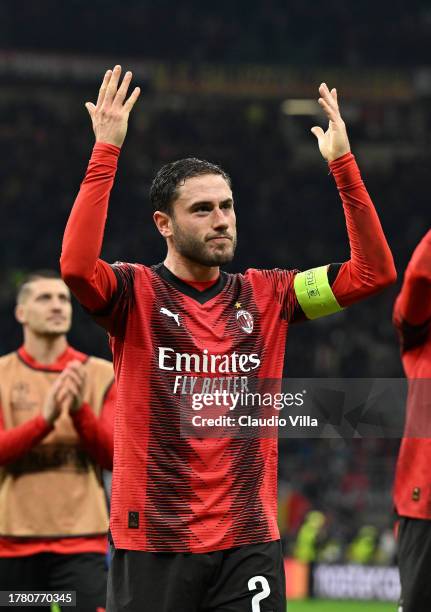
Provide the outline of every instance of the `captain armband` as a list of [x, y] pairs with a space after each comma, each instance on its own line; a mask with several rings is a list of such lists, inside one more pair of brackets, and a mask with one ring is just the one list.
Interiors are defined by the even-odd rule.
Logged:
[[332, 314], [344, 310], [337, 301], [333, 293], [328, 278], [326, 265], [298, 273], [295, 277], [294, 282], [294, 288], [297, 299], [304, 313], [308, 319], [314, 319]]

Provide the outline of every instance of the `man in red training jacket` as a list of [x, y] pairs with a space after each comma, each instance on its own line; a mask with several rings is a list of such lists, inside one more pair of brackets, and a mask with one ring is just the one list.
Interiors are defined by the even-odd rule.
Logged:
[[[69, 290], [57, 273], [48, 271], [31, 273], [22, 283], [17, 295], [16, 318], [23, 328], [24, 343], [18, 350], [0, 358], [0, 591], [76, 591], [76, 609], [82, 612], [94, 612], [105, 607], [106, 591], [106, 569], [105, 558], [107, 547], [108, 512], [101, 476], [101, 468], [112, 469], [113, 443], [113, 408], [115, 400], [112, 363], [83, 354], [68, 345], [66, 335], [70, 328], [72, 309]], [[54, 600], [61, 606], [66, 602], [59, 593]]]

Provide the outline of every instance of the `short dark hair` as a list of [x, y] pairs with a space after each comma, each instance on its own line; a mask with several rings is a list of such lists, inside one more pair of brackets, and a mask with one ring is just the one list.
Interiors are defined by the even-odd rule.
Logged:
[[225, 179], [229, 186], [231, 186], [231, 180], [229, 175], [219, 166], [208, 161], [195, 158], [184, 158], [164, 165], [157, 173], [152, 183], [150, 190], [150, 199], [153, 209], [172, 215], [173, 211], [172, 206], [178, 196], [178, 188], [184, 185], [186, 179], [198, 176], [211, 174], [220, 175]]
[[62, 280], [61, 275], [57, 271], [49, 269], [41, 269], [25, 274], [20, 280], [17, 286], [16, 297], [17, 304], [23, 302], [26, 298], [28, 294], [29, 290], [29, 285], [34, 281], [41, 279], [53, 279]]

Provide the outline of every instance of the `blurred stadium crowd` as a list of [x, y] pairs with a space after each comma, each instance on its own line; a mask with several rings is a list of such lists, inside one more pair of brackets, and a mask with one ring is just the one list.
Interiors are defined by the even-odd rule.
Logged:
[[[113, 194], [103, 255], [106, 260], [161, 262], [165, 249], [152, 224], [148, 192], [153, 175], [162, 164], [182, 156], [197, 156], [221, 164], [232, 176], [239, 227], [239, 243], [233, 269], [280, 267], [301, 269], [348, 259], [348, 245], [341, 205], [333, 182], [308, 129], [317, 122], [315, 117], [295, 117], [282, 112], [282, 100], [227, 99], [222, 96], [197, 99], [192, 93], [164, 98], [148, 90], [140, 100], [133, 117]], [[93, 52], [93, 33], [100, 25], [100, 11], [103, 4], [103, 24], [110, 24], [98, 39], [97, 54], [116, 53], [111, 40], [118, 40], [122, 54], [169, 60], [180, 50], [179, 60], [228, 62], [255, 61], [305, 65], [319, 56], [319, 64], [349, 67], [373, 65], [375, 58], [371, 41], [380, 36], [381, 65], [407, 66], [427, 48], [431, 27], [431, 11], [426, 2], [411, 2], [408, 18], [398, 2], [392, 3], [389, 18], [384, 4], [363, 1], [352, 5], [330, 2], [323, 5], [291, 2], [288, 15], [279, 1], [262, 3], [258, 14], [247, 10], [248, 4], [220, 2], [215, 6], [186, 2], [177, 7], [174, 19], [166, 19], [165, 3], [128, 2], [126, 11], [121, 2], [66, 3], [62, 9], [63, 28], [40, 22], [37, 4], [25, 3], [20, 11], [8, 11], [8, 0], [0, 8], [0, 29], [6, 48], [47, 49], [42, 32], [49, 27], [50, 47], [64, 51]], [[13, 323], [14, 287], [26, 271], [57, 266], [64, 226], [89, 157], [93, 139], [83, 102], [94, 98], [96, 79], [54, 84], [48, 80], [28, 83], [12, 79], [0, 93], [0, 201], [2, 206], [0, 292], [0, 354], [13, 350], [20, 343], [20, 329]], [[280, 523], [288, 549], [293, 553], [299, 527], [310, 509], [325, 512], [325, 541], [339, 541], [334, 560], [348, 557], [348, 546], [366, 523], [376, 526], [380, 538], [393, 523], [390, 494], [398, 442], [394, 440], [282, 440], [280, 448]], [[426, 98], [409, 103], [408, 110], [367, 101], [367, 92], [360, 110], [350, 105], [351, 142], [395, 257], [400, 279], [412, 250], [429, 225], [428, 179], [431, 117]], [[311, 377], [402, 377], [398, 343], [390, 319], [397, 288], [393, 288], [339, 315], [290, 329], [285, 375]], [[76, 307], [71, 344], [84, 351], [109, 358], [106, 336]], [[374, 147], [400, 149], [406, 153], [376, 164]], [[355, 17], [358, 11], [372, 8], [375, 18], [366, 25]], [[315, 151], [303, 161], [297, 153], [313, 146]], [[85, 25], [76, 41], [76, 14]], [[307, 38], [294, 24], [307, 23]]]
[[[0, 32], [4, 46], [34, 50], [48, 47], [58, 50], [105, 54], [119, 51], [124, 54], [172, 61], [176, 57], [186, 62], [240, 62], [287, 63], [305, 66], [309, 64], [351, 66], [375, 66], [376, 39], [379, 51], [378, 63], [383, 66], [405, 66], [427, 55], [429, 37], [431, 33], [431, 10], [427, 0], [414, 0], [407, 6], [401, 1], [375, 3], [371, 0], [343, 4], [334, 0], [323, 3], [296, 0], [238, 1], [220, 0], [216, 3], [203, 3], [193, 0], [173, 4], [168, 0], [155, 2], [136, 0], [117, 2], [113, 0], [94, 0], [91, 4], [80, 0], [61, 4], [61, 12], [55, 0], [44, 0], [42, 7], [35, 3], [24, 3], [17, 12], [12, 10], [13, 0], [3, 0], [0, 10]], [[56, 27], [52, 28], [46, 14], [56, 18]]]

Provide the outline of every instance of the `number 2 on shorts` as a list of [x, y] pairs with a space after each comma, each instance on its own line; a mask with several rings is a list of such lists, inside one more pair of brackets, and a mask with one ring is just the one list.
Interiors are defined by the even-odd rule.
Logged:
[[260, 606], [260, 602], [265, 599], [270, 595], [270, 587], [268, 581], [265, 577], [261, 576], [255, 576], [250, 578], [248, 582], [248, 589], [251, 591], [257, 590], [259, 584], [263, 590], [253, 596], [252, 601], [252, 612], [261, 612]]

